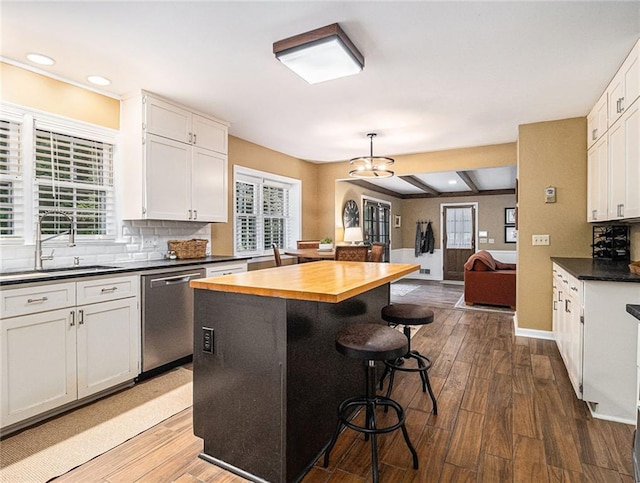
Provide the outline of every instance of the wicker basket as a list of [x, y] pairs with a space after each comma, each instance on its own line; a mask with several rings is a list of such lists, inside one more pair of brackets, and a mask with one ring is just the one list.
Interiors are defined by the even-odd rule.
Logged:
[[169, 240], [168, 243], [169, 250], [175, 252], [178, 259], [185, 259], [204, 258], [206, 255], [206, 247], [209, 240], [203, 239], [194, 239], [190, 240]]
[[630, 264], [629, 265], [630, 272], [635, 275], [640, 275], [640, 261], [637, 261]]

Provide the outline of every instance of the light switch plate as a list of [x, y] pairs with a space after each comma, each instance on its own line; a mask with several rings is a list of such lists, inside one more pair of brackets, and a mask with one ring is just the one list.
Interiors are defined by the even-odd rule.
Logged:
[[550, 239], [548, 234], [544, 235], [532, 235], [532, 245], [537, 246], [550, 245]]

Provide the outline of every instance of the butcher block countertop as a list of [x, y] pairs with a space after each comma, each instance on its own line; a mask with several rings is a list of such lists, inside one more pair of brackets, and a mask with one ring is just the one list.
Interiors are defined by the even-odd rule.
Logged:
[[419, 270], [420, 266], [415, 264], [400, 264], [365, 262], [320, 261], [308, 263], [297, 264], [221, 276], [190, 281], [191, 288], [279, 298], [337, 303], [397, 279], [412, 272]]

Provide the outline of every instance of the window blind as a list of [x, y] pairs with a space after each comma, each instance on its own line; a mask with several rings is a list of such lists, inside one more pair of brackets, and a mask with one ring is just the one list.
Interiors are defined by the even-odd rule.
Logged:
[[[105, 142], [81, 138], [36, 128], [34, 141], [35, 145], [35, 206], [38, 217], [46, 211], [59, 210], [68, 213], [77, 220], [77, 235], [95, 238], [113, 236], [115, 232], [114, 212], [113, 165], [113, 145]], [[48, 217], [41, 228], [43, 234], [56, 234], [69, 228], [62, 218]]]
[[12, 121], [0, 120], [0, 237], [9, 237], [18, 235], [21, 231], [23, 220], [23, 208], [24, 204], [22, 200], [23, 194], [21, 139], [21, 124]]

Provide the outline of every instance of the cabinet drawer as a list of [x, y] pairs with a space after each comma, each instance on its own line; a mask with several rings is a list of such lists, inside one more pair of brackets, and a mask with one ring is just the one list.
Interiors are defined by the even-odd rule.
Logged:
[[133, 276], [115, 277], [111, 278], [77, 282], [77, 304], [82, 305], [130, 297], [138, 295], [139, 289], [139, 277], [135, 275]]
[[67, 307], [71, 307], [75, 305], [75, 283], [69, 282], [70, 283], [51, 284], [39, 286], [2, 290], [0, 297], [1, 299], [1, 318], [7, 318], [58, 309]]
[[219, 264], [211, 266], [206, 266], [206, 277], [208, 278], [237, 273], [242, 273], [247, 271], [247, 262], [242, 263], [224, 264]]

